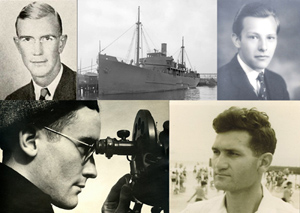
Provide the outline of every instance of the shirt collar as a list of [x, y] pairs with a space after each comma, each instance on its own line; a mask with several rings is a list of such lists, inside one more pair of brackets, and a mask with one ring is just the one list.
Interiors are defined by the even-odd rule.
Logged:
[[[257, 82], [257, 78], [259, 74], [259, 72], [255, 70], [254, 70], [248, 66], [248, 65], [244, 63], [242, 59], [240, 57], [238, 53], [237, 55], [237, 59], [240, 65], [247, 76], [248, 79], [250, 83], [253, 87], [255, 91], [258, 91], [259, 87]], [[265, 70], [263, 68], [262, 72], [264, 73]]]
[[[266, 213], [266, 212], [270, 213], [277, 212], [276, 209], [275, 207], [274, 209], [274, 200], [273, 196], [264, 185], [261, 185], [262, 190], [262, 194], [263, 196], [259, 205], [258, 210], [254, 213]], [[222, 212], [227, 212], [225, 204], [225, 197], [226, 193], [225, 195], [224, 193], [223, 200], [220, 207], [218, 207], [219, 211]]]
[[[48, 100], [53, 100], [53, 97], [56, 89], [62, 76], [63, 71], [63, 67], [61, 63], [60, 71], [59, 72], [53, 81], [47, 86], [46, 87], [48, 88], [50, 95], [47, 95], [45, 99]], [[32, 79], [33, 84], [34, 88], [35, 96], [36, 100], [39, 100], [40, 94], [42, 88], [46, 88], [40, 86]]]

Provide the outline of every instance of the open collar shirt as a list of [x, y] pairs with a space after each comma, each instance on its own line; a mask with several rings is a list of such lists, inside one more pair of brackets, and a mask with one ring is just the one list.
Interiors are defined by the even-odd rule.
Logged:
[[[254, 213], [299, 213], [299, 210], [295, 209], [292, 205], [287, 203], [283, 201], [279, 198], [275, 197], [263, 186], [262, 185], [263, 193], [263, 197], [260, 204], [258, 210]], [[184, 213], [227, 213], [226, 207], [225, 204], [225, 193], [224, 195], [218, 196], [213, 198], [206, 201], [200, 201], [189, 205], [186, 209], [181, 212]]]

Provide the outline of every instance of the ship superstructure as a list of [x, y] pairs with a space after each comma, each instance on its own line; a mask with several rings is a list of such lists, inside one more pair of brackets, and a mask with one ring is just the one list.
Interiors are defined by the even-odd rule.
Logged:
[[184, 41], [182, 41], [181, 53], [182, 51], [181, 63], [176, 63], [172, 56], [167, 56], [167, 44], [164, 42], [161, 46], [161, 51], [154, 50], [156, 51], [147, 54], [146, 58], [140, 58], [140, 12], [138, 12], [138, 20], [136, 24], [137, 33], [136, 56], [136, 61], [134, 64], [133, 60], [128, 64], [122, 61], [119, 61], [116, 57], [100, 53], [98, 55], [98, 87], [100, 95], [105, 94], [139, 93], [164, 91], [193, 88], [196, 87], [200, 80], [200, 76], [196, 71], [186, 68], [184, 61]]

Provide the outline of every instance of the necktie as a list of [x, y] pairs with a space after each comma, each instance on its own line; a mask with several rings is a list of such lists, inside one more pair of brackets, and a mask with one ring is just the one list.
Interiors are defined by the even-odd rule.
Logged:
[[259, 80], [260, 86], [260, 90], [259, 88], [258, 96], [259, 100], [267, 100], [267, 95], [266, 86], [264, 80], [264, 73], [262, 72], [260, 72], [257, 78], [258, 82]]
[[48, 95], [50, 95], [49, 90], [46, 88], [42, 88], [41, 91], [39, 100], [45, 100], [45, 97]]

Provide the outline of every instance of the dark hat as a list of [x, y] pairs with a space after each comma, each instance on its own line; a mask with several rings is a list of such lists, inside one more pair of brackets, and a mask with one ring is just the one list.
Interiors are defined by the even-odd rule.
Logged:
[[59, 118], [74, 110], [75, 110], [81, 106], [86, 106], [93, 109], [97, 109], [97, 101], [53, 101], [47, 100], [43, 101], [27, 100], [12, 100], [10, 101], [0, 101], [0, 129], [7, 128], [14, 125], [19, 124], [26, 124], [35, 123], [38, 121], [44, 120], [44, 122], [49, 123], [53, 122]]
[[4, 148], [5, 143], [3, 140], [7, 134], [15, 133], [25, 126], [29, 124], [33, 124], [41, 127], [46, 126], [54, 122], [60, 118], [66, 115], [70, 112], [78, 109], [85, 106], [91, 109], [95, 109], [99, 112], [97, 101], [61, 101], [47, 100], [43, 101], [27, 100], [7, 100], [5, 101], [0, 101], [0, 148]]
[[9, 127], [18, 123], [22, 123], [26, 122], [27, 123], [34, 122], [34, 120], [38, 117], [36, 116], [40, 116], [44, 113], [51, 111], [51, 109], [58, 105], [60, 103], [57, 101], [32, 101], [16, 100], [13, 100], [9, 101], [1, 101], [0, 104], [0, 129]]

